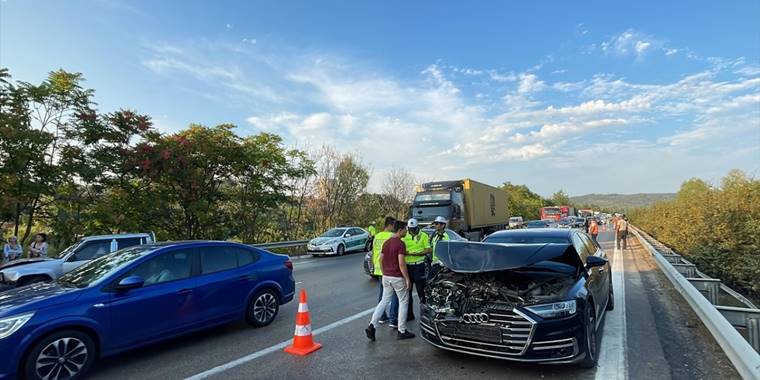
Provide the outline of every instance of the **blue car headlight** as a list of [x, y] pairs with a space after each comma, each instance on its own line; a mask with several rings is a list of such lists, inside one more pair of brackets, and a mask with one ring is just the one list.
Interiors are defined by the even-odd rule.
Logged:
[[18, 330], [25, 324], [33, 317], [34, 313], [27, 313], [21, 315], [0, 319], [0, 339], [6, 338], [14, 333]]
[[527, 306], [525, 308], [537, 315], [543, 318], [554, 318], [570, 316], [576, 313], [577, 309], [576, 300], [567, 301]]

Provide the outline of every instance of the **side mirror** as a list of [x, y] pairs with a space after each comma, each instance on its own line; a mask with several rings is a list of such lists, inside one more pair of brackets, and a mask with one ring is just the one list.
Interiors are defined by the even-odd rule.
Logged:
[[347, 233], [343, 236], [347, 237], [351, 237], [353, 235], [349, 233]]
[[120, 280], [118, 284], [116, 285], [115, 289], [119, 291], [124, 291], [138, 288], [142, 287], [144, 283], [144, 279], [140, 276], [136, 275], [132, 275], [124, 278]]
[[605, 266], [608, 262], [608, 260], [597, 256], [588, 256], [586, 260], [586, 265], [585, 265], [587, 269], [595, 267]]

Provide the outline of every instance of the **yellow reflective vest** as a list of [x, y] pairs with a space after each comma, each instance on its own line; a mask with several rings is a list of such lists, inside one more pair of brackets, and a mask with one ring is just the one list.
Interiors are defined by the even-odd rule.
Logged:
[[[405, 237], [401, 239], [404, 243], [407, 251], [409, 253], [421, 253], [430, 248], [430, 243], [429, 238], [424, 232], [419, 232], [415, 237], [411, 233], [407, 233]], [[405, 257], [405, 262], [408, 264], [415, 264], [424, 263], [425, 259], [425, 256], [410, 255], [408, 254]]]
[[432, 262], [435, 263], [439, 262], [439, 261], [435, 253], [435, 247], [438, 241], [442, 241], [440, 240], [446, 241], [450, 240], [448, 235], [445, 231], [441, 234], [436, 233], [438, 232], [434, 232], [430, 239], [430, 244], [432, 247]]
[[374, 238], [373, 245], [372, 259], [373, 267], [373, 274], [378, 276], [382, 276], [382, 268], [380, 258], [381, 253], [383, 244], [394, 235], [392, 232], [385, 231], [381, 231], [376, 234]]
[[372, 225], [370, 225], [367, 229], [367, 230], [371, 237], [373, 237], [375, 236], [377, 232], [375, 227]]

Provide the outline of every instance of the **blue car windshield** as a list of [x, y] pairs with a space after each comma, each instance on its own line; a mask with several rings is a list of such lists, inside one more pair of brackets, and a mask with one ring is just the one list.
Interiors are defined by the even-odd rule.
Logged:
[[347, 229], [331, 229], [321, 235], [321, 237], [341, 237], [346, 230]]
[[156, 248], [148, 246], [136, 246], [117, 251], [94, 260], [75, 269], [59, 278], [57, 281], [60, 285], [81, 288], [85, 288], [114, 272], [122, 268], [131, 262], [143, 256], [143, 254]]

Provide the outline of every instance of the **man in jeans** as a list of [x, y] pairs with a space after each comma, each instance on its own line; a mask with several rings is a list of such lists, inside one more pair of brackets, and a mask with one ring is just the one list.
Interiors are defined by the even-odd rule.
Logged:
[[625, 250], [627, 247], [628, 222], [626, 217], [624, 213], [618, 220], [615, 226], [616, 238], [616, 245], [617, 249]]
[[376, 326], [394, 294], [398, 297], [399, 301], [397, 339], [412, 339], [416, 335], [406, 329], [406, 318], [408, 310], [411, 282], [405, 261], [406, 249], [402, 238], [406, 235], [407, 229], [406, 223], [402, 221], [397, 221], [394, 226], [394, 235], [386, 241], [382, 248], [381, 255], [383, 292], [382, 297], [373, 314], [369, 326], [364, 330], [369, 340], [375, 341]]

